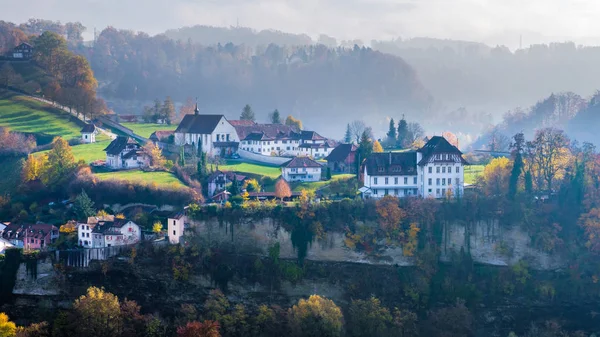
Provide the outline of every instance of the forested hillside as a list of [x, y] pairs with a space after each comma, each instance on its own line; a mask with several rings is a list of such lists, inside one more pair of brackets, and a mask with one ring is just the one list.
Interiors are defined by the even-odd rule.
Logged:
[[[181, 102], [188, 97], [198, 97], [201, 108], [213, 113], [223, 113], [231, 117], [237, 117], [242, 107], [247, 103], [253, 106], [259, 120], [266, 120], [267, 114], [277, 108], [285, 114], [291, 113], [300, 117], [307, 126], [324, 125], [329, 122], [340, 122], [339, 116], [344, 114], [343, 123], [366, 114], [385, 116], [393, 114], [421, 111], [428, 105], [430, 97], [420, 84], [414, 70], [401, 59], [365, 48], [343, 49], [331, 49], [321, 45], [313, 46], [282, 47], [274, 44], [256, 48], [232, 44], [207, 46], [172, 40], [162, 35], [151, 37], [146, 34], [107, 28], [100, 34], [93, 48], [79, 50], [90, 59], [95, 74], [101, 83], [102, 95], [109, 100], [115, 99], [147, 101], [168, 95]], [[342, 127], [337, 132], [342, 133]]]
[[482, 44], [460, 41], [424, 39], [398, 40], [385, 42], [379, 41], [372, 42], [372, 48], [401, 57], [414, 68], [423, 84], [437, 100], [443, 102], [442, 110], [451, 110], [463, 107], [472, 115], [490, 113], [495, 117], [499, 117], [507, 110], [517, 106], [526, 107], [540, 98], [553, 93], [572, 91], [589, 98], [599, 87], [600, 67], [596, 66], [600, 55], [600, 47], [578, 46], [571, 42], [546, 45], [534, 45], [512, 52], [508, 48], [501, 46], [493, 48]]

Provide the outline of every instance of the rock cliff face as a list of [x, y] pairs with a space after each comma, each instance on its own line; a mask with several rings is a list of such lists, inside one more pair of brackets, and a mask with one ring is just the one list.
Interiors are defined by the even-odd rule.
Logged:
[[[561, 257], [548, 254], [531, 247], [529, 235], [517, 226], [507, 228], [500, 225], [498, 221], [480, 221], [474, 224], [456, 222], [443, 225], [441, 261], [449, 261], [453, 252], [457, 253], [463, 250], [471, 254], [475, 262], [485, 264], [501, 266], [512, 265], [525, 258], [532, 268], [543, 270], [557, 269], [563, 266], [564, 262]], [[272, 219], [266, 218], [258, 221], [243, 221], [239, 224], [221, 224], [216, 220], [200, 221], [194, 224], [195, 231], [209, 241], [232, 245], [241, 252], [266, 256], [268, 252], [268, 247], [278, 242], [281, 248], [280, 254], [282, 258], [296, 258], [298, 254], [297, 244], [292, 238], [292, 234], [281, 227]], [[377, 256], [367, 254], [350, 249], [344, 244], [345, 234], [338, 232], [327, 232], [326, 237], [308, 244], [306, 260], [317, 261], [362, 263], [377, 265], [387, 265], [410, 266], [414, 265], [414, 259], [403, 254], [402, 247], [390, 247], [378, 252]]]

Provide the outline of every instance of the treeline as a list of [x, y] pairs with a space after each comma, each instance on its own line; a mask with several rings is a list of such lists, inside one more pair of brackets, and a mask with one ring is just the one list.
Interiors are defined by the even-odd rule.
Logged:
[[349, 114], [357, 116], [367, 107], [374, 113], [384, 114], [388, 107], [405, 107], [410, 111], [424, 107], [430, 98], [419, 84], [417, 77], [409, 65], [399, 58], [379, 53], [367, 48], [333, 49], [321, 45], [285, 47], [272, 44], [264, 48], [252, 48], [247, 46], [228, 44], [207, 47], [189, 42], [176, 41], [161, 35], [151, 37], [144, 33], [135, 33], [110, 27], [102, 31], [93, 47], [77, 50], [88, 57], [98, 79], [106, 83], [103, 93], [107, 98], [147, 101], [168, 94], [176, 101], [183, 101], [188, 97], [198, 97], [201, 107], [210, 110], [236, 114], [240, 106], [250, 103], [258, 110], [271, 111], [276, 106], [282, 111], [289, 111], [305, 120], [323, 118], [334, 112], [343, 110]]
[[[45, 98], [81, 113], [85, 116], [92, 118], [96, 115], [105, 113], [107, 109], [104, 100], [96, 98], [97, 81], [86, 58], [69, 50], [69, 46], [76, 48], [82, 44], [81, 34], [85, 28], [78, 23], [69, 23], [65, 25], [56, 22], [32, 19], [28, 23], [18, 26], [0, 21], [0, 50], [10, 50], [22, 42], [28, 42], [34, 47], [33, 62], [26, 65], [18, 65], [18, 72], [7, 60], [0, 68], [0, 86], [19, 90], [32, 95], [41, 95]], [[35, 74], [37, 70], [37, 75], [26, 81], [21, 73], [29, 74]], [[46, 73], [50, 76], [50, 80], [42, 78]], [[38, 66], [42, 69], [41, 73], [37, 68]]]
[[581, 142], [590, 142], [598, 144], [600, 140], [594, 126], [600, 121], [598, 113], [600, 109], [600, 90], [587, 100], [574, 92], [554, 93], [538, 102], [527, 109], [516, 108], [504, 114], [502, 122], [496, 125], [490, 125], [481, 137], [471, 146], [476, 149], [484, 149], [494, 151], [507, 151], [510, 144], [509, 137], [517, 133], [523, 132], [526, 137], [533, 137], [537, 130], [550, 127], [566, 130], [569, 135]]

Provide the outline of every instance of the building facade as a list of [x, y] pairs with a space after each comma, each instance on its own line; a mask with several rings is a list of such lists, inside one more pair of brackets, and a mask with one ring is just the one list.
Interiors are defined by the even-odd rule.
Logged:
[[120, 169], [127, 169], [144, 167], [148, 166], [150, 161], [149, 157], [139, 143], [130, 137], [119, 136], [111, 142], [104, 151], [106, 152], [106, 167], [117, 170]]
[[81, 134], [82, 136], [81, 141], [84, 143], [94, 143], [96, 142], [96, 138], [97, 130], [94, 124], [86, 124], [81, 130]]
[[442, 137], [435, 136], [422, 148], [416, 151], [396, 153], [391, 152], [383, 153], [374, 153], [366, 159], [363, 165], [363, 196], [369, 198], [380, 198], [386, 195], [401, 197], [410, 196], [417, 196], [439, 198], [461, 195], [464, 191], [464, 166], [468, 164], [462, 157], [462, 152]]
[[246, 151], [267, 156], [309, 156], [315, 158], [323, 158], [330, 154], [334, 147], [333, 142], [313, 131], [301, 131], [289, 126], [280, 124], [265, 124], [239, 125], [233, 121], [240, 140], [239, 148]]
[[186, 228], [188, 227], [188, 219], [185, 213], [185, 209], [182, 211], [174, 214], [168, 217], [167, 221], [168, 221], [167, 225], [169, 242], [172, 244], [179, 244]]
[[296, 157], [291, 160], [281, 165], [282, 176], [286, 181], [291, 182], [297, 181], [308, 182], [320, 181], [322, 172], [322, 165], [308, 157]]
[[9, 55], [10, 57], [16, 60], [29, 60], [33, 56], [34, 48], [29, 44], [24, 42], [19, 45], [13, 49], [11, 53]]
[[327, 160], [328, 166], [332, 173], [356, 173], [357, 171], [356, 155], [358, 147], [353, 144], [341, 144], [336, 147], [333, 150], [325, 159]]
[[59, 236], [59, 231], [57, 227], [49, 224], [43, 224], [23, 225], [11, 224], [6, 227], [2, 233], [2, 237], [9, 242], [16, 248], [22, 248], [26, 250], [42, 250], [46, 248], [57, 240]]
[[[118, 246], [127, 245], [138, 243], [141, 239], [141, 230], [139, 226], [132, 221], [124, 219], [114, 219], [114, 221], [99, 221], [95, 224], [80, 224], [78, 227], [78, 236], [80, 240], [80, 245], [86, 248], [97, 248]], [[91, 235], [91, 242], [88, 236], [88, 232]], [[83, 241], [81, 236], [83, 233]], [[86, 245], [85, 241], [89, 241]]]

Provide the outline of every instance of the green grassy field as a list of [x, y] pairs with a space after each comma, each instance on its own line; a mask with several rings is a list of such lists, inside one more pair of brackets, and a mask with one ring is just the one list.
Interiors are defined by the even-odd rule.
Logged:
[[481, 174], [482, 174], [484, 167], [484, 165], [468, 165], [470, 166], [465, 166], [464, 171], [464, 173], [465, 183], [470, 184], [472, 184], [476, 182], [477, 177]]
[[331, 183], [331, 181], [351, 179], [356, 176], [353, 174], [342, 174], [338, 175], [334, 175], [330, 181], [305, 182], [299, 183], [292, 183], [290, 184], [294, 192], [298, 192], [304, 189], [311, 191], [315, 191], [325, 187]]
[[269, 166], [242, 162], [238, 161], [227, 161], [226, 165], [220, 165], [219, 168], [220, 170], [229, 171], [233, 171], [243, 173], [247, 173], [265, 176], [272, 178], [278, 178], [281, 174], [281, 169], [278, 167]]
[[0, 126], [8, 127], [12, 131], [41, 134], [42, 133], [54, 136], [60, 136], [68, 140], [76, 137], [80, 137], [80, 127], [73, 121], [74, 117], [59, 109], [53, 108], [45, 104], [23, 96], [5, 94], [0, 97]]
[[177, 125], [154, 124], [150, 123], [119, 123], [122, 125], [134, 131], [134, 133], [146, 138], [149, 138], [152, 133], [159, 130], [162, 131], [174, 131], [177, 127]]
[[126, 171], [104, 172], [95, 174], [100, 180], [116, 180], [127, 181], [135, 183], [150, 184], [155, 183], [160, 187], [182, 188], [186, 186], [174, 174], [167, 172], [146, 172], [138, 170], [130, 170]]
[[72, 151], [74, 156], [77, 161], [82, 160], [89, 164], [94, 161], [102, 159], [106, 159], [106, 154], [103, 150], [110, 144], [110, 140], [106, 140], [104, 141], [100, 141], [95, 143], [72, 146]]

